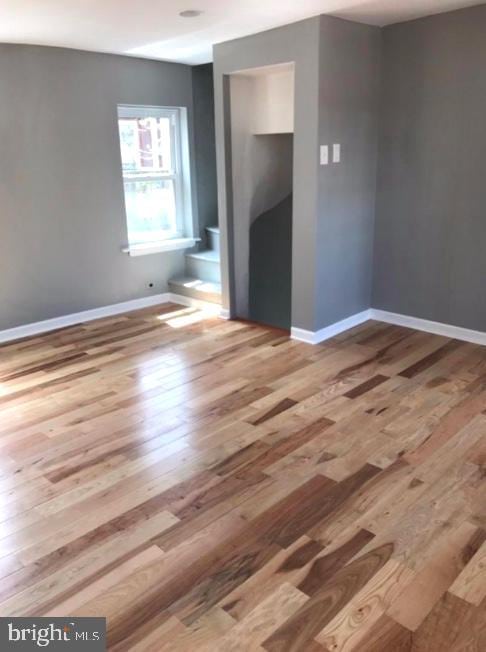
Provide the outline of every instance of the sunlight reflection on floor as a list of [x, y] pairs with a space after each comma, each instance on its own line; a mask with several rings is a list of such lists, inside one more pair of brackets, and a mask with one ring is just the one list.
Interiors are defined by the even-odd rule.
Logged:
[[194, 307], [183, 308], [170, 313], [165, 313], [157, 317], [157, 319], [164, 322], [172, 328], [179, 328], [193, 324], [198, 323], [207, 319], [218, 315], [221, 307], [216, 304], [213, 306], [205, 306], [201, 308], [192, 308]]

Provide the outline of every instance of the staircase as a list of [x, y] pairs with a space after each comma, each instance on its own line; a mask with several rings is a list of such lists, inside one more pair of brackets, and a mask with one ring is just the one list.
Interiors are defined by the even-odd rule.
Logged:
[[185, 254], [185, 275], [169, 280], [169, 288], [173, 293], [221, 305], [220, 236], [219, 227], [206, 227], [206, 233], [208, 248], [194, 253]]

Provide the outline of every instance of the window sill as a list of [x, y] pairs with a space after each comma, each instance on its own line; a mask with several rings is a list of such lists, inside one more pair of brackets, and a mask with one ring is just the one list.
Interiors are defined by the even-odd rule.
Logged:
[[134, 245], [123, 248], [122, 251], [131, 256], [138, 256], [147, 255], [191, 248], [201, 239], [197, 238], [174, 238], [174, 239], [146, 244]]

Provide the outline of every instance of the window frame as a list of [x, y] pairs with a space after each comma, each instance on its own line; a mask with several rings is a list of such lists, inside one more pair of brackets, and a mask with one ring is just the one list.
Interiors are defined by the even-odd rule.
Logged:
[[[197, 241], [193, 236], [190, 184], [190, 172], [189, 167], [184, 165], [185, 155], [188, 159], [188, 152], [183, 151], [188, 147], [188, 135], [182, 131], [187, 128], [186, 108], [181, 107], [136, 105], [120, 104], [117, 108], [117, 125], [123, 188], [123, 197], [128, 246], [122, 250], [133, 255], [140, 255], [194, 246]], [[170, 144], [173, 167], [172, 172], [147, 173], [143, 179], [148, 181], [163, 180], [172, 180], [174, 185], [175, 207], [175, 230], [170, 237], [160, 240], [155, 239], [142, 243], [130, 243], [130, 237], [125, 190], [126, 172], [123, 168], [122, 149], [120, 134], [120, 119], [142, 119], [148, 117], [162, 117], [170, 119], [171, 140]]]

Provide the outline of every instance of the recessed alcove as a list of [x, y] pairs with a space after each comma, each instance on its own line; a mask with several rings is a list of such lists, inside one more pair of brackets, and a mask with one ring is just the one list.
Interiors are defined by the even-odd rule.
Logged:
[[291, 314], [292, 191], [293, 181], [294, 81], [294, 67], [292, 63], [239, 71], [232, 75], [230, 81], [231, 117], [235, 276], [235, 302], [236, 316], [284, 328], [290, 328]]

